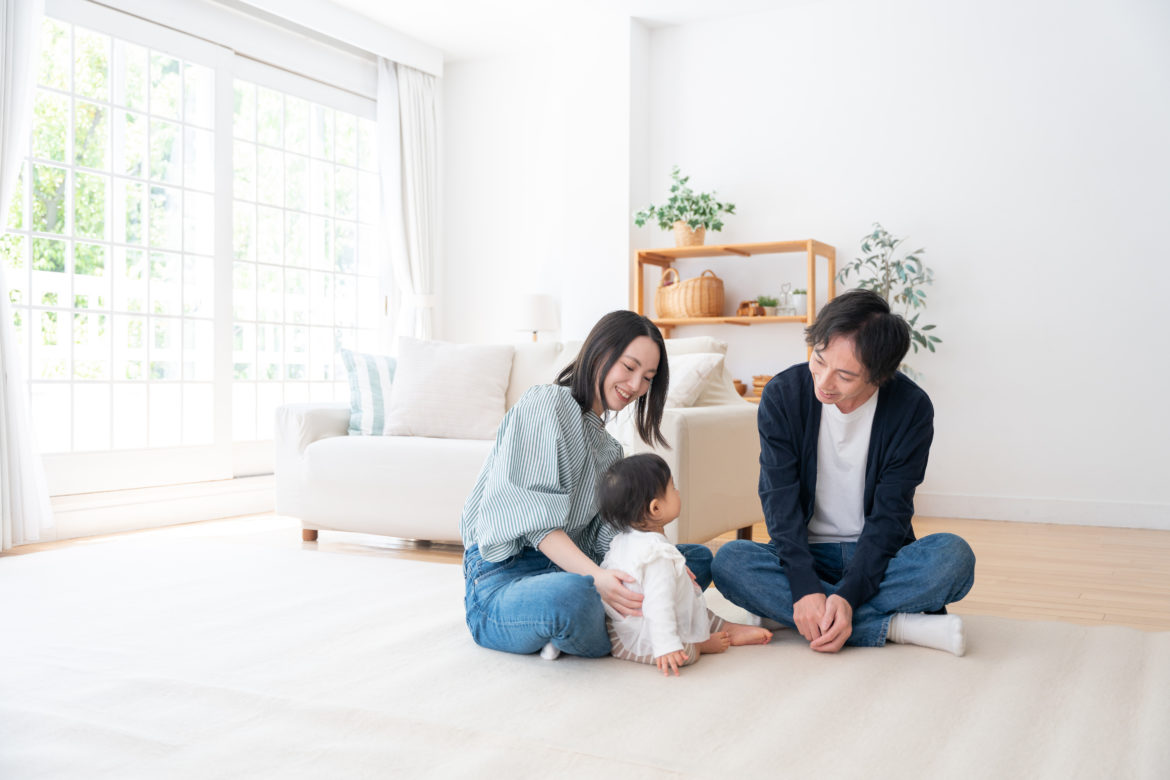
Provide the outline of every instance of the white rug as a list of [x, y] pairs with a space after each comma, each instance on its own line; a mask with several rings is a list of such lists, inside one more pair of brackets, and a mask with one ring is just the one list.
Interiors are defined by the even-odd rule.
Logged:
[[769, 646], [730, 649], [665, 680], [652, 668], [612, 659], [546, 661], [476, 648], [463, 624], [461, 571], [458, 566], [204, 540], [133, 539], [0, 559], [0, 778], [414, 777], [570, 777], [1167, 778], [1170, 770], [1170, 634], [969, 616], [966, 658], [903, 645], [816, 655], [792, 632], [780, 632]]

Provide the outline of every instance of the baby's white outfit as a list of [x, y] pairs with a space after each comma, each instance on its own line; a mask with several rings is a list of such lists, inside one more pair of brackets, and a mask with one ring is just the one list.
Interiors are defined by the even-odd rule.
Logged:
[[686, 650], [689, 664], [699, 657], [693, 644], [707, 640], [712, 632], [722, 628], [724, 621], [709, 611], [700, 589], [687, 574], [685, 558], [663, 533], [629, 530], [615, 536], [601, 567], [626, 572], [637, 580], [627, 584], [628, 589], [645, 594], [640, 616], [623, 616], [606, 603], [607, 625], [615, 657], [653, 664], [656, 657], [680, 650]]

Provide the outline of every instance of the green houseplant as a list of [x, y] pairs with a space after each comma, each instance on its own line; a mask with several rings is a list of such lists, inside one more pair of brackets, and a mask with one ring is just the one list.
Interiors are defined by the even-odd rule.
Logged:
[[[929, 332], [936, 327], [932, 324], [918, 324], [926, 304], [926, 293], [922, 288], [933, 283], [933, 271], [923, 263], [922, 256], [925, 250], [921, 248], [908, 253], [899, 248], [906, 239], [894, 236], [878, 223], [874, 223], [873, 230], [861, 239], [862, 256], [845, 265], [838, 274], [838, 281], [845, 282], [851, 274], [856, 277], [857, 287], [875, 291], [888, 301], [893, 309], [905, 317], [910, 327], [912, 348], [916, 354], [920, 348], [933, 352], [941, 339]], [[900, 369], [914, 378], [919, 376], [905, 362]]]
[[800, 288], [792, 290], [792, 299], [794, 311], [796, 316], [806, 316], [807, 312], [807, 290]]
[[650, 205], [634, 215], [635, 224], [640, 227], [651, 221], [656, 222], [662, 230], [674, 229], [677, 246], [702, 245], [706, 230], [721, 231], [723, 224], [719, 214], [734, 214], [735, 204], [721, 202], [715, 199], [715, 193], [696, 193], [687, 186], [690, 176], [682, 176], [678, 166], [673, 166], [671, 175], [670, 197], [663, 206]]

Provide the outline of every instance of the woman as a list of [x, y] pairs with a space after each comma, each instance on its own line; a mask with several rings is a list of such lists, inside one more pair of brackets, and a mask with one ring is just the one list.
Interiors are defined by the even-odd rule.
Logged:
[[[599, 518], [594, 494], [598, 479], [622, 454], [621, 445], [604, 430], [604, 417], [633, 403], [638, 434], [647, 444], [665, 443], [660, 427], [669, 378], [664, 342], [658, 328], [646, 317], [624, 310], [605, 315], [592, 329], [575, 361], [563, 370], [553, 385], [532, 386], [504, 417], [494, 446], [465, 505], [462, 518], [467, 623], [477, 644], [493, 649], [555, 658], [561, 651], [592, 658], [610, 654], [603, 601], [622, 615], [639, 615], [642, 595], [628, 589], [629, 573], [599, 567], [614, 533]], [[701, 545], [679, 545], [700, 588], [710, 584], [711, 552]]]

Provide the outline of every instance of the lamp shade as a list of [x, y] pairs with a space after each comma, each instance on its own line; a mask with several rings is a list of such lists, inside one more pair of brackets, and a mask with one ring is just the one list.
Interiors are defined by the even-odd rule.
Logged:
[[515, 310], [514, 325], [515, 329], [529, 332], [534, 334], [540, 331], [554, 331], [559, 329], [559, 318], [556, 301], [551, 295], [543, 294], [526, 294], [520, 296]]

